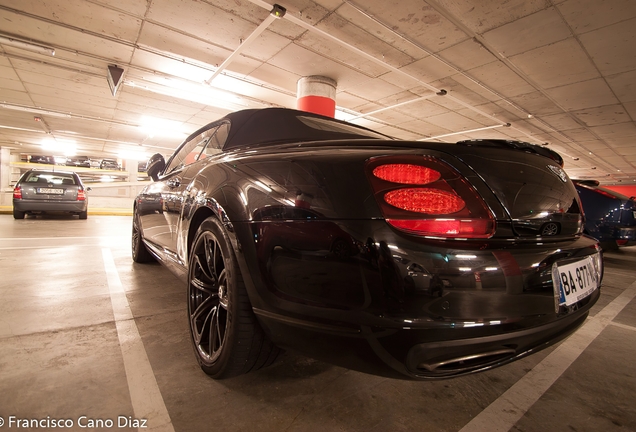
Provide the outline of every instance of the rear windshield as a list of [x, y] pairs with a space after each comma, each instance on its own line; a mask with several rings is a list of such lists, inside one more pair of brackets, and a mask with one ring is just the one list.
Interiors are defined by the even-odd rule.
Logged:
[[305, 125], [318, 131], [331, 132], [346, 135], [350, 138], [357, 137], [367, 139], [371, 138], [374, 139], [386, 139], [390, 137], [368, 129], [364, 129], [357, 126], [333, 121], [334, 120], [313, 117], [301, 116], [296, 117]]
[[232, 122], [227, 140], [223, 146], [223, 150], [226, 151], [234, 148], [275, 144], [339, 140], [367, 140], [371, 139], [388, 140], [393, 138], [366, 128], [337, 120], [292, 110], [271, 108], [259, 110], [245, 110], [226, 116]]
[[76, 185], [75, 177], [71, 174], [63, 173], [51, 173], [37, 172], [33, 172], [28, 174], [26, 178], [22, 181], [25, 183], [32, 184], [44, 184], [67, 185]]

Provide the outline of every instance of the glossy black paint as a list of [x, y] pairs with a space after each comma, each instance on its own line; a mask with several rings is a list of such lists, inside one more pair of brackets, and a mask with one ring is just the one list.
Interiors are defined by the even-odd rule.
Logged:
[[575, 181], [574, 182], [582, 203], [586, 218], [585, 229], [587, 233], [602, 242], [605, 247], [615, 247], [618, 241], [621, 245], [636, 244], [636, 201], [634, 197], [630, 198], [609, 189], [601, 187], [597, 181]]
[[[232, 137], [241, 136], [237, 129], [250, 127], [249, 136], [258, 135], [258, 126], [269, 129], [271, 122], [250, 124], [250, 118], [228, 116], [230, 145], [221, 152], [170, 171], [176, 157], [163, 164], [158, 157], [156, 164], [167, 166], [134, 202], [145, 244], [160, 261], [185, 280], [189, 253], [197, 227], [210, 215], [223, 222], [244, 280], [252, 308], [265, 332], [274, 343], [346, 367], [389, 376], [420, 379], [459, 376], [500, 365], [540, 349], [570, 334], [583, 320], [599, 296], [599, 291], [571, 306], [556, 308], [551, 273], [553, 263], [564, 264], [597, 253], [597, 241], [582, 234], [582, 220], [577, 192], [569, 179], [562, 177], [551, 159], [513, 149], [349, 137], [345, 140], [317, 134], [319, 141], [270, 142], [265, 145], [231, 143]], [[375, 197], [366, 167], [371, 159], [390, 156], [411, 157], [431, 156], [443, 161], [459, 173], [481, 197], [497, 222], [492, 238], [468, 240], [416, 237], [389, 227]], [[291, 110], [274, 111], [279, 125], [299, 114]], [[547, 224], [558, 226], [558, 230], [544, 231]], [[199, 130], [188, 139], [201, 135]]]

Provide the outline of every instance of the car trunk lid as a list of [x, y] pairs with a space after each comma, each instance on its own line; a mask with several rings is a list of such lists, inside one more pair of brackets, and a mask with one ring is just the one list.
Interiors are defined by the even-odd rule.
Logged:
[[563, 169], [554, 161], [546, 157], [514, 149], [502, 148], [488, 148], [482, 149], [474, 147], [464, 150], [459, 146], [454, 148], [456, 156], [473, 169], [490, 189], [508, 214], [515, 235], [522, 237], [539, 237], [570, 236], [582, 232], [583, 216], [578, 195], [574, 186]]

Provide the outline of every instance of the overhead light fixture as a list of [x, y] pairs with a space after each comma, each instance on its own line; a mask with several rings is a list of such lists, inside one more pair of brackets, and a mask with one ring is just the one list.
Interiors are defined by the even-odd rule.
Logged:
[[13, 36], [8, 35], [0, 35], [0, 44], [6, 45], [35, 52], [46, 55], [55, 56], [55, 49], [51, 47], [34, 43], [29, 41], [20, 39]]
[[143, 161], [148, 160], [149, 157], [147, 153], [142, 151], [137, 151], [123, 150], [118, 153], [118, 157], [121, 159], [128, 160], [132, 160]]
[[161, 137], [168, 138], [183, 139], [189, 135], [189, 133], [186, 129], [187, 126], [182, 123], [177, 121], [151, 117], [152, 116], [142, 116], [138, 128], [149, 137], [152, 138], [156, 136]]
[[509, 127], [511, 126], [510, 122], [505, 124], [502, 124], [485, 127], [468, 130], [457, 132], [446, 134], [431, 137], [423, 138], [416, 141], [424, 141], [437, 139], [445, 137], [470, 133], [498, 128], [503, 127]]
[[46, 133], [43, 131], [34, 129], [17, 127], [5, 125], [0, 124], [0, 129], [5, 129], [23, 131], [27, 132], [42, 133]]
[[[190, 90], [181, 89], [153, 82], [140, 80], [133, 81], [128, 77], [123, 82], [124, 85], [141, 90], [185, 100], [219, 108], [229, 111], [234, 111], [250, 107], [236, 96], [229, 95], [207, 85], [198, 84]], [[234, 101], [225, 100], [233, 97]]]
[[69, 114], [52, 111], [44, 109], [41, 109], [37, 107], [32, 107], [20, 105], [10, 104], [4, 103], [0, 103], [0, 108], [10, 109], [12, 110], [32, 113], [52, 116], [65, 118], [69, 118], [73, 117]]
[[72, 156], [76, 154], [77, 148], [76, 142], [74, 140], [58, 139], [51, 137], [46, 137], [41, 142], [41, 147], [44, 151], [53, 152], [58, 152], [62, 153], [66, 156]]

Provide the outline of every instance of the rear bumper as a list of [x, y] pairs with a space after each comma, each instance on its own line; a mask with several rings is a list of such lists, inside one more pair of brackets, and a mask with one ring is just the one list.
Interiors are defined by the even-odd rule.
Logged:
[[333, 325], [282, 316], [257, 309], [253, 310], [272, 338], [282, 347], [298, 350], [312, 357], [348, 368], [368, 373], [402, 379], [431, 380], [451, 378], [488, 370], [511, 362], [543, 349], [569, 336], [585, 322], [590, 309], [601, 295], [598, 290], [584, 301], [577, 311], [540, 325], [524, 328], [522, 323], [516, 323], [520, 329], [511, 330], [515, 325], [467, 328], [454, 328], [447, 326], [436, 328], [421, 328], [403, 327], [399, 329], [384, 327], [361, 326], [355, 327]]
[[78, 213], [86, 211], [88, 207], [88, 201], [58, 201], [40, 200], [36, 201], [26, 200], [14, 200], [13, 205], [14, 209], [21, 212], [59, 212]]
[[636, 241], [636, 227], [621, 227], [615, 229], [615, 236], [617, 240], [619, 240]]
[[[303, 224], [286, 224], [290, 231], [286, 236], [279, 235], [282, 225], [271, 235], [274, 227], [257, 224], [233, 224], [236, 234], [244, 237], [237, 255], [254, 311], [270, 339], [279, 346], [301, 352], [309, 356], [352, 369], [385, 376], [418, 379], [436, 379], [463, 375], [495, 367], [541, 349], [569, 335], [584, 321], [589, 309], [599, 298], [599, 289], [572, 306], [555, 308], [555, 296], [552, 275], [553, 264], [570, 264], [597, 253], [595, 240], [585, 236], [551, 243], [515, 242], [448, 242], [402, 236], [387, 228], [383, 221], [358, 222], [352, 223], [315, 224], [312, 232]], [[337, 232], [350, 235], [348, 253], [338, 253], [319, 238]], [[250, 238], [256, 238], [255, 249], [250, 248]], [[303, 239], [292, 244], [283, 239]], [[324, 236], [317, 236], [314, 231], [320, 231]]]
[[599, 296], [599, 290], [591, 298], [587, 299], [587, 305], [582, 311], [541, 326], [490, 336], [419, 344], [414, 346], [409, 350], [406, 360], [406, 366], [409, 373], [414, 377], [422, 379], [444, 378], [458, 376], [489, 369], [505, 364], [545, 348], [565, 338], [575, 331], [587, 318], [589, 307], [595, 303]]

